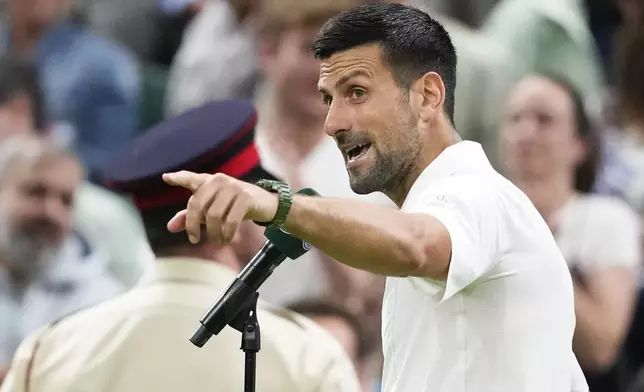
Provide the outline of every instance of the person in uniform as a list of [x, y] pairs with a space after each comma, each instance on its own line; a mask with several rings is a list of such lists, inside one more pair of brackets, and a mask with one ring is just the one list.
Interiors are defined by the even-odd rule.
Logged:
[[[184, 234], [169, 233], [166, 222], [189, 200], [190, 192], [166, 185], [161, 178], [163, 173], [182, 169], [213, 173], [220, 172], [245, 181], [272, 177], [261, 168], [253, 140], [257, 115], [251, 103], [246, 101], [221, 101], [212, 103], [161, 123], [138, 138], [107, 167], [106, 177], [113, 188], [131, 195], [142, 215], [146, 233], [158, 260], [134, 289], [105, 303], [78, 312], [49, 325], [26, 339], [19, 348], [1, 392], [116, 391], [121, 392], [162, 391], [242, 391], [244, 386], [244, 353], [240, 350], [241, 334], [228, 326], [200, 350], [188, 341], [204, 312], [235, 278], [239, 269], [248, 260], [239, 260], [240, 249], [251, 247], [259, 249], [263, 241], [260, 227], [251, 222], [241, 228], [236, 239], [227, 245], [192, 245]], [[312, 321], [289, 311], [274, 308], [259, 300], [258, 317], [262, 332], [261, 350], [257, 356], [257, 391], [327, 391], [358, 392], [360, 388], [354, 368], [338, 342]]]

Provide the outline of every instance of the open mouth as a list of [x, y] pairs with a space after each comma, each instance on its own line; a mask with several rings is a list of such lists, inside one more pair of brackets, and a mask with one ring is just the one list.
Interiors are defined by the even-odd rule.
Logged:
[[360, 158], [366, 154], [371, 146], [371, 143], [367, 143], [365, 144], [358, 145], [354, 147], [347, 151], [347, 157], [349, 162], [354, 161]]

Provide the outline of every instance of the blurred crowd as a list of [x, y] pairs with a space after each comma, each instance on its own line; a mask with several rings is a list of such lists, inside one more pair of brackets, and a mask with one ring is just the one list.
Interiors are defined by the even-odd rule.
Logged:
[[[296, 188], [310, 187], [327, 196], [362, 199], [395, 207], [383, 194], [360, 196], [351, 192], [343, 161], [333, 140], [322, 132], [326, 111], [316, 87], [320, 64], [309, 51], [317, 31], [330, 16], [366, 1], [362, 0], [4, 0], [0, 2], [0, 315], [0, 384], [16, 349], [27, 335], [60, 317], [132, 289], [155, 259], [138, 212], [127, 198], [111, 190], [101, 174], [105, 165], [125, 144], [159, 122], [218, 99], [252, 99], [260, 115], [254, 137], [264, 169]], [[577, 319], [574, 348], [593, 392], [644, 392], [644, 305], [641, 301], [642, 225], [644, 214], [644, 2], [638, 0], [398, 0], [419, 7], [440, 21], [451, 35], [458, 54], [455, 126], [463, 138], [481, 143], [494, 165], [528, 195], [551, 229], [569, 265], [574, 282]], [[348, 268], [313, 250], [296, 262], [286, 261], [260, 290], [263, 299], [312, 318], [337, 338], [353, 361], [365, 391], [376, 390], [381, 369], [380, 312], [384, 278]], [[244, 244], [243, 251], [249, 261], [261, 245], [261, 241]]]

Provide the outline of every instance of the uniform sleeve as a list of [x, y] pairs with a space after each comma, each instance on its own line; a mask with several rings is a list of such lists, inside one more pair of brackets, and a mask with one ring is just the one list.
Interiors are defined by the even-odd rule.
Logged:
[[311, 321], [297, 316], [298, 323], [304, 328], [306, 333], [305, 338], [306, 342], [297, 362], [298, 391], [325, 392], [361, 392], [361, 386], [354, 365], [340, 344], [325, 330]]
[[45, 327], [29, 336], [21, 343], [14, 356], [8, 373], [4, 381], [0, 387], [0, 392], [31, 392], [27, 390], [29, 383], [28, 378], [31, 372], [35, 355], [43, 335], [47, 328]]
[[362, 390], [354, 367], [348, 358], [340, 353], [338, 355], [331, 359], [325, 371], [321, 374], [319, 387], [314, 391], [319, 392], [361, 392]]
[[498, 235], [500, 228], [500, 213], [497, 202], [489, 190], [478, 191], [473, 186], [468, 189], [458, 190], [451, 190], [445, 193], [431, 192], [424, 194], [417, 207], [409, 212], [428, 214], [440, 221], [445, 227], [450, 235], [452, 246], [451, 259], [441, 303], [447, 300], [476, 281], [498, 263]]

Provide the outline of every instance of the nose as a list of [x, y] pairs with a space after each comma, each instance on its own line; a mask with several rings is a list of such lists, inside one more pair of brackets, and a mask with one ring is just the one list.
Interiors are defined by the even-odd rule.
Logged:
[[44, 213], [47, 217], [47, 218], [53, 222], [55, 222], [62, 228], [66, 227], [67, 223], [70, 219], [71, 212], [69, 207], [61, 198], [54, 195], [48, 195], [44, 202]]
[[518, 143], [523, 143], [531, 141], [537, 138], [538, 130], [537, 122], [532, 118], [528, 116], [524, 116], [512, 123], [507, 125], [506, 129], [506, 133], [509, 139], [513, 140]]
[[327, 115], [325, 122], [325, 133], [333, 138], [337, 133], [351, 130], [352, 118], [351, 109], [340, 103], [333, 102], [330, 106]]

